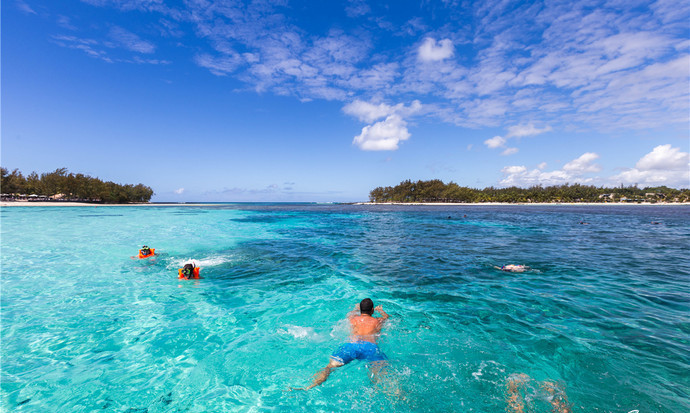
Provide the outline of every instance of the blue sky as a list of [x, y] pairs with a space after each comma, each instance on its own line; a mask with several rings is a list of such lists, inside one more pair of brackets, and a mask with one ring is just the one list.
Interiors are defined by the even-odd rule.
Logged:
[[690, 186], [690, 3], [675, 0], [639, 1], [455, 2], [281, 1], [141, 0], [8, 0], [2, 2], [2, 166], [24, 172], [48, 172], [60, 167], [121, 183], [144, 183], [155, 189], [154, 201], [361, 201], [373, 187], [394, 185], [405, 179], [440, 179], [472, 187], [573, 183]]

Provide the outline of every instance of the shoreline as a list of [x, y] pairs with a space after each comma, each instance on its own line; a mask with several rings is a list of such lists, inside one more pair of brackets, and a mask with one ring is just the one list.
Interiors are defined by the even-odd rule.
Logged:
[[641, 203], [633, 202], [629, 203], [615, 202], [603, 202], [599, 203], [595, 202], [556, 202], [534, 203], [509, 203], [495, 202], [473, 203], [398, 203], [394, 202], [386, 203], [360, 202], [362, 203], [353, 203], [356, 205], [383, 205], [420, 206], [550, 206], [602, 206], [606, 205], [615, 206], [662, 206], [685, 205], [690, 205], [690, 203], [686, 202], [669, 203], [663, 202], [652, 203], [646, 202]]
[[[385, 206], [395, 205], [406, 206], [550, 206], [602, 206], [606, 205], [613, 206], [673, 206], [690, 205], [690, 203], [667, 203], [663, 202], [651, 203], [622, 203], [618, 202], [598, 203], [555, 203], [506, 203], [496, 202], [474, 203], [396, 203], [394, 202], [388, 203], [356, 202], [348, 203], [334, 203], [333, 205], [351, 205], [374, 206], [380, 205]], [[35, 202], [25, 201], [0, 201], [0, 207], [138, 207], [143, 206], [147, 207], [164, 206], [183, 206], [198, 207], [218, 205], [222, 205], [222, 203], [173, 203], [175, 202], [116, 204], [104, 204], [77, 202], [51, 202], [39, 201]], [[237, 204], [232, 201], [227, 204]]]
[[108, 204], [64, 201], [66, 202], [56, 202], [38, 201], [34, 202], [30, 201], [0, 201], [0, 207], [105, 207], [116, 206], [120, 207], [161, 206], [204, 206], [209, 204], [177, 203], [139, 203], [117, 204]]

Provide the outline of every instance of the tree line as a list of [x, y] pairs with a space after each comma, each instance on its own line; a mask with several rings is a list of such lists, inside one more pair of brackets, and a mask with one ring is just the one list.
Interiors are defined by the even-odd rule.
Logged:
[[58, 194], [62, 194], [61, 200], [107, 203], [132, 203], [149, 202], [154, 192], [151, 188], [142, 184], [133, 185], [129, 184], [123, 185], [108, 181], [104, 182], [97, 178], [82, 174], [68, 173], [67, 168], [60, 168], [48, 173], [37, 174], [33, 172], [25, 177], [16, 169], [10, 173], [6, 168], [0, 167], [1, 177], [0, 188], [4, 198], [12, 198], [18, 195], [33, 195], [43, 198], [54, 197]]
[[538, 185], [527, 188], [515, 187], [500, 188], [490, 187], [479, 189], [460, 186], [453, 182], [446, 184], [439, 179], [424, 181], [416, 181], [406, 180], [393, 187], [378, 187], [372, 190], [369, 195], [370, 202], [401, 202], [405, 203], [426, 202], [441, 203], [445, 202], [464, 203], [498, 202], [507, 203], [591, 202], [688, 202], [690, 198], [690, 189], [675, 189], [664, 186], [640, 188], [636, 186], [624, 186], [613, 188], [600, 187], [577, 184], [570, 184], [547, 186]]

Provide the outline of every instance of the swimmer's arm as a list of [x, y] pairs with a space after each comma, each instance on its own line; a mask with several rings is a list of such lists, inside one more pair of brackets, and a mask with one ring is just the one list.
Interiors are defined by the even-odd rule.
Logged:
[[354, 308], [354, 309], [347, 313], [347, 318], [350, 319], [360, 314], [360, 305], [361, 304], [357, 303]]
[[376, 311], [378, 311], [380, 315], [381, 313], [380, 323], [382, 323], [387, 320], [390, 316], [383, 310], [381, 305], [380, 305], [375, 308]]

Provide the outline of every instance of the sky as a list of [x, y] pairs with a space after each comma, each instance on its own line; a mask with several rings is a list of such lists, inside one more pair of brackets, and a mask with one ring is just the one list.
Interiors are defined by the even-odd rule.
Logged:
[[119, 183], [142, 183], [155, 189], [154, 201], [285, 201], [332, 202], [365, 201], [373, 187], [395, 185], [404, 180], [439, 179], [472, 188], [569, 184], [690, 187], [690, 3], [675, 0], [541, 1], [385, 1], [65, 0], [6, 0], [1, 3], [1, 165], [11, 170], [49, 172], [60, 167]]

